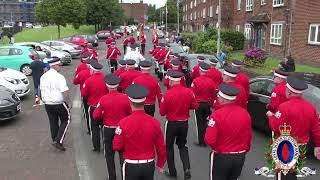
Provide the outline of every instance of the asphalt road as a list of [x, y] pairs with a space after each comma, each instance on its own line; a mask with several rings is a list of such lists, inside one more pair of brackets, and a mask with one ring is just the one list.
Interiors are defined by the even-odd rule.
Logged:
[[[48, 120], [46, 113], [43, 107], [37, 108], [32, 107], [34, 98], [31, 94], [22, 99], [23, 106], [23, 110], [19, 117], [13, 120], [5, 122], [0, 122], [0, 180], [45, 180], [43, 179], [52, 180], [102, 180], [107, 178], [107, 174], [106, 165], [103, 153], [93, 153], [90, 136], [85, 133], [85, 125], [80, 106], [79, 87], [72, 85], [73, 73], [76, 67], [80, 62], [76, 58], [71, 65], [64, 66], [61, 71], [65, 76], [67, 80], [73, 96], [72, 125], [69, 130], [66, 137], [65, 144], [68, 150], [63, 153], [56, 150], [51, 145]], [[209, 157], [210, 149], [197, 147], [193, 144], [196, 139], [196, 134], [194, 119], [194, 114], [192, 111], [189, 123], [188, 143], [191, 165], [192, 180], [204, 180], [209, 179]], [[266, 136], [253, 130], [252, 149], [247, 155], [240, 180], [246, 180], [250, 179], [261, 180], [268, 178], [254, 176], [254, 168], [265, 166], [264, 157], [264, 149], [268, 140]], [[109, 73], [109, 69], [104, 59], [106, 48], [104, 42], [101, 42], [98, 48], [100, 62], [104, 65], [104, 71]], [[178, 172], [179, 180], [183, 180], [183, 172], [181, 163], [178, 152], [176, 147], [175, 159]], [[314, 160], [308, 160], [306, 166], [320, 170], [320, 161]], [[155, 117], [164, 125], [165, 119], [159, 115], [157, 107]], [[168, 179], [156, 171], [155, 180], [163, 180]], [[309, 180], [319, 180], [320, 174], [316, 176], [305, 178]], [[117, 175], [120, 180], [120, 168], [118, 164]], [[146, 52], [152, 48], [151, 44], [147, 44]], [[121, 51], [123, 49], [120, 40], [118, 43]], [[151, 38], [148, 34], [147, 40], [149, 43]], [[149, 54], [145, 57], [150, 58]]]

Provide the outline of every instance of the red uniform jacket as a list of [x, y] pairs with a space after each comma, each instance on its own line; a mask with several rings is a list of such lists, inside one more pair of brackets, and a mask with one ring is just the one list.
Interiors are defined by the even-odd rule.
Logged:
[[[167, 89], [168, 90], [171, 88], [169, 83], [170, 81], [169, 77], [166, 75], [163, 81], [165, 87], [166, 85]], [[184, 76], [182, 76], [180, 81], [180, 85], [184, 87], [186, 87], [186, 80]]]
[[195, 65], [197, 66], [194, 66], [192, 71], [191, 74], [190, 73], [192, 79], [194, 79], [200, 76], [200, 69], [199, 65]]
[[218, 110], [214, 111], [211, 115], [205, 135], [205, 140], [206, 144], [210, 146], [212, 150], [218, 153], [226, 153], [239, 152], [243, 151], [248, 152], [251, 146], [252, 131], [251, 124], [251, 118], [248, 112], [244, 109], [237, 105], [233, 103], [224, 105]]
[[154, 33], [152, 41], [153, 45], [156, 45], [157, 47], [158, 43], [158, 36], [159, 35], [155, 34]]
[[80, 71], [89, 69], [86, 63], [82, 62], [84, 63], [79, 64], [76, 69], [76, 71], [74, 75], [74, 78]]
[[115, 40], [111, 37], [108, 37], [105, 42], [108, 46], [109, 45]]
[[124, 91], [125, 93], [126, 88], [130, 85], [131, 85], [134, 79], [141, 75], [141, 72], [138, 71], [133, 69], [130, 69], [124, 72], [120, 75], [121, 83], [120, 81], [119, 87], [121, 87], [123, 93]]
[[167, 50], [163, 50], [162, 52], [161, 50], [160, 59], [159, 57], [159, 62], [164, 62], [166, 67], [167, 67], [170, 62], [170, 59], [171, 51]]
[[146, 114], [144, 110], [140, 110], [136, 111], [133, 111], [131, 115], [120, 120], [119, 125], [115, 132], [115, 136], [113, 142], [113, 149], [116, 151], [124, 150], [123, 155], [124, 159], [135, 160], [146, 160], [155, 158], [155, 148], [157, 155], [157, 167], [163, 168], [166, 161], [166, 147], [164, 143], [164, 138], [163, 134], [161, 130], [161, 126], [158, 120]]
[[136, 39], [134, 37], [130, 37], [129, 41], [131, 44], [135, 44], [136, 43]]
[[127, 44], [131, 41], [129, 40], [131, 39], [128, 38], [124, 39], [124, 40], [123, 44], [125, 45], [129, 45]]
[[276, 136], [280, 136], [279, 127], [285, 123], [292, 127], [291, 134], [292, 137], [298, 137], [298, 143], [303, 144], [307, 144], [310, 139], [310, 135], [312, 136], [315, 147], [320, 147], [320, 131], [319, 116], [315, 107], [309, 102], [300, 97], [292, 97], [287, 101], [281, 104], [278, 109], [274, 116], [269, 117], [269, 125], [272, 131], [274, 131]]
[[194, 79], [191, 85], [191, 88], [194, 93], [196, 98], [198, 102], [208, 102], [213, 103], [216, 98], [216, 88], [217, 88], [215, 84], [209, 77], [205, 75], [202, 75], [195, 79]]
[[118, 76], [119, 78], [121, 74], [125, 72], [126, 72], [126, 71], [125, 67], [122, 67], [120, 68], [113, 73]]
[[104, 78], [104, 74], [102, 72], [98, 72], [93, 74], [87, 79], [83, 85], [83, 88], [81, 92], [83, 97], [88, 97], [88, 105], [91, 106], [96, 107], [101, 97], [107, 94], [108, 94], [108, 90], [106, 86]]
[[160, 49], [160, 47], [158, 47], [152, 50], [151, 51], [151, 55], [155, 58], [156, 55]]
[[165, 50], [161, 48], [157, 51], [156, 50], [155, 56], [154, 56], [157, 61], [160, 62], [161, 58], [162, 52], [163, 51]]
[[[239, 89], [240, 92], [239, 93], [236, 98], [235, 103], [236, 104], [240, 106], [245, 109], [247, 109], [247, 104], [248, 98], [243, 87], [236, 82], [234, 81], [235, 82], [230, 82], [227, 84], [232, 85]], [[213, 105], [214, 110], [215, 109], [219, 109], [220, 107], [220, 105], [218, 101], [215, 101]]]
[[191, 90], [180, 85], [175, 85], [167, 91], [164, 95], [161, 101], [160, 106], [160, 115], [162, 116], [166, 116], [167, 121], [184, 121], [188, 120], [190, 116], [189, 111], [191, 109], [198, 109], [199, 106], [193, 93]]
[[216, 87], [220, 87], [219, 86], [223, 81], [222, 77], [222, 73], [214, 67], [213, 67], [207, 72], [207, 76], [211, 78], [216, 85]]
[[246, 93], [247, 97], [249, 97], [250, 93], [250, 85], [248, 76], [244, 73], [240, 71], [237, 75], [236, 80], [237, 83], [241, 85], [244, 89]]
[[[89, 69], [85, 69], [87, 70], [84, 70], [80, 72], [74, 77], [73, 82], [74, 85], [78, 85], [79, 83], [80, 87], [80, 93], [82, 93], [83, 86], [83, 85], [87, 79], [91, 76], [90, 70]], [[83, 96], [82, 94], [80, 95]]]
[[141, 35], [141, 44], [146, 44], [146, 38], [144, 34], [142, 37]]
[[99, 119], [103, 119], [103, 125], [113, 127], [117, 127], [120, 120], [127, 116], [131, 114], [132, 110], [131, 111], [131, 106], [127, 95], [125, 94], [120, 93], [116, 91], [112, 91], [108, 94], [103, 96], [100, 100], [93, 114], [93, 118], [96, 120]]
[[274, 113], [276, 112], [280, 104], [287, 101], [288, 100], [286, 96], [286, 82], [283, 82], [278, 84], [274, 87], [272, 91], [271, 98], [270, 102], [267, 107], [269, 111], [273, 112]]
[[155, 103], [157, 97], [158, 101], [159, 105], [162, 97], [161, 89], [159, 84], [156, 78], [149, 74], [145, 73], [141, 75], [134, 79], [133, 84], [137, 84], [144, 85], [149, 90], [149, 94], [147, 98], [146, 99], [145, 104], [150, 105], [156, 104]]
[[108, 48], [107, 52], [106, 59], [115, 60], [117, 60], [118, 56], [121, 56], [121, 51], [117, 48], [119, 47], [114, 46], [109, 48]]

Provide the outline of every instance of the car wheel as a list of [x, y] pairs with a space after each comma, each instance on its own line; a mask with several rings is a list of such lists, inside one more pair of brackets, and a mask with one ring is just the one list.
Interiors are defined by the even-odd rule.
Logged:
[[32, 74], [32, 70], [30, 66], [31, 65], [26, 64], [24, 65], [22, 65], [20, 69], [20, 70], [24, 75], [29, 76]]

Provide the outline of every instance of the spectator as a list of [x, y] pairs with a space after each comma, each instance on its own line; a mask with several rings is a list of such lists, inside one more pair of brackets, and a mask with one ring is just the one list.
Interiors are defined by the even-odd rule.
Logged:
[[40, 97], [39, 90], [40, 78], [43, 74], [45, 70], [46, 65], [39, 59], [35, 59], [37, 60], [32, 61], [30, 65], [30, 67], [32, 70], [32, 76], [34, 85], [35, 97], [36, 104], [39, 103], [39, 95]]
[[7, 38], [8, 37], [9, 38], [9, 42], [10, 44], [14, 42], [12, 42], [13, 34], [12, 32], [8, 32]]
[[45, 65], [45, 72], [49, 70], [50, 68], [50, 66], [48, 62], [49, 61], [53, 59], [51, 56], [51, 52], [50, 51], [46, 51], [46, 56], [43, 60], [43, 62]]
[[3, 33], [4, 32], [0, 31], [0, 41], [2, 39]]
[[35, 51], [42, 51], [41, 47], [40, 46], [36, 46], [35, 49]]
[[225, 65], [226, 55], [223, 51], [224, 50], [221, 50], [219, 55], [218, 56], [219, 62], [222, 67], [223, 67], [224, 63]]
[[278, 66], [280, 69], [286, 72], [295, 72], [295, 64], [294, 60], [291, 56], [287, 56], [284, 61], [280, 62]]

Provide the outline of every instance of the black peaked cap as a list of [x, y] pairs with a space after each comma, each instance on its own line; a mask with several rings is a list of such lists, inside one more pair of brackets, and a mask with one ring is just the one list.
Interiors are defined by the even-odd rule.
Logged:
[[219, 87], [219, 91], [220, 91], [224, 94], [228, 95], [229, 96], [237, 96], [240, 92], [240, 90], [236, 87], [232, 85], [230, 85], [226, 83], [222, 83]]
[[121, 65], [126, 65], [128, 63], [124, 60], [120, 60], [117, 62]]
[[210, 68], [212, 67], [208, 64], [204, 62], [201, 62], [199, 65], [201, 69], [206, 70], [212, 69]]
[[179, 78], [185, 75], [181, 72], [173, 70], [171, 70], [167, 72], [167, 75], [173, 78]]
[[136, 61], [131, 59], [127, 60], [126, 59], [126, 64], [129, 65], [135, 65], [136, 63]]
[[128, 86], [125, 92], [126, 92], [126, 94], [130, 97], [134, 99], [141, 99], [148, 96], [149, 95], [149, 91], [145, 86], [137, 84], [131, 84], [133, 85]]
[[103, 67], [104, 66], [99, 63], [93, 60], [90, 64], [90, 67], [91, 65], [94, 69], [101, 70], [103, 68]]
[[173, 65], [177, 66], [181, 65], [181, 61], [174, 59], [176, 60], [172, 60], [171, 63]]
[[241, 71], [240, 70], [231, 66], [227, 66], [223, 69], [227, 72], [235, 75], [237, 74]]
[[145, 60], [146, 61], [140, 61], [139, 65], [143, 67], [151, 67], [152, 65], [153, 64], [149, 61]]
[[287, 82], [290, 86], [296, 90], [301, 91], [306, 90], [308, 87], [307, 83], [303, 80], [297, 78], [293, 76], [288, 76], [287, 78]]
[[117, 76], [113, 74], [109, 74], [105, 76], [105, 80], [106, 84], [111, 85], [115, 85], [119, 84], [121, 79]]

